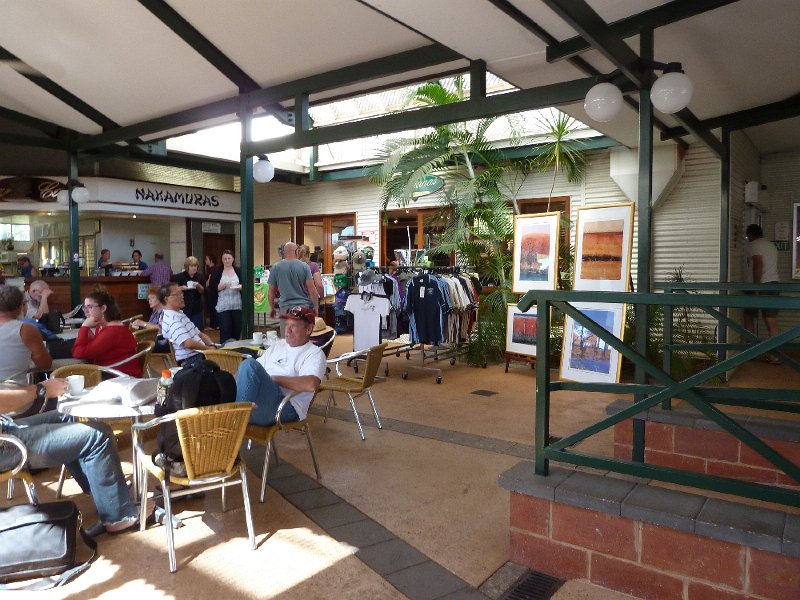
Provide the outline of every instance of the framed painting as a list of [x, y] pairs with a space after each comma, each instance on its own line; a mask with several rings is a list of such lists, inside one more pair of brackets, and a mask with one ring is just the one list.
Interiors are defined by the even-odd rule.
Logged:
[[537, 344], [537, 327], [538, 323], [537, 308], [534, 304], [527, 312], [523, 312], [517, 308], [517, 304], [509, 303], [507, 307], [506, 352], [508, 352], [530, 356], [536, 356]]
[[[593, 382], [614, 383], [618, 381], [621, 365], [620, 354], [589, 329], [568, 316], [566, 319], [560, 371], [562, 379], [584, 382]], [[602, 303], [576, 303], [572, 305], [586, 316], [621, 340], [623, 332], [625, 305]]]
[[573, 290], [629, 291], [631, 254], [632, 250], [634, 203], [619, 203], [606, 205], [584, 207], [577, 210], [575, 269]]
[[552, 212], [526, 215], [516, 215], [514, 219], [513, 274], [512, 290], [516, 293], [524, 293], [533, 289], [555, 289], [557, 284], [559, 223], [560, 213]]

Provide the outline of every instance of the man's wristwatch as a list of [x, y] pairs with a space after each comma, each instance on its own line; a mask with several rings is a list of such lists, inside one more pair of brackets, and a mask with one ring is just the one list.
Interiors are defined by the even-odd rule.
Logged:
[[36, 392], [35, 396], [36, 400], [43, 401], [47, 399], [47, 391], [43, 383], [37, 383], [36, 386]]

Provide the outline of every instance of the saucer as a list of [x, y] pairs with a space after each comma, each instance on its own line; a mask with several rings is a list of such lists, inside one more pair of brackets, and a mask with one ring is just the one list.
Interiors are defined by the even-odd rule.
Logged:
[[91, 391], [88, 389], [84, 389], [79, 392], [75, 393], [73, 393], [68, 391], [65, 395], [66, 398], [71, 399], [77, 399], [82, 397], [88, 394]]

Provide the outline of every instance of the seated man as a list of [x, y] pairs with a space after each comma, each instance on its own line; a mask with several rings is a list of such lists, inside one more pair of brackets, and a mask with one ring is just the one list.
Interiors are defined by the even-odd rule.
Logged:
[[311, 308], [297, 306], [279, 317], [286, 320], [284, 339], [269, 347], [259, 359], [247, 359], [242, 362], [237, 373], [237, 402], [252, 402], [257, 405], [251, 414], [250, 422], [257, 425], [267, 426], [275, 423], [275, 413], [283, 397], [291, 392], [298, 392], [283, 409], [281, 413], [282, 423], [304, 419], [316, 391], [325, 373], [326, 363], [323, 351], [309, 341], [315, 322], [315, 313]]
[[52, 295], [53, 291], [45, 280], [36, 280], [30, 284], [28, 292], [29, 299], [28, 304], [28, 308], [25, 315], [27, 319], [37, 320], [49, 312], [48, 298]]
[[0, 347], [3, 351], [0, 355], [0, 381], [10, 379], [18, 383], [26, 383], [29, 370], [33, 367], [43, 370], [49, 369], [52, 365], [52, 358], [48, 353], [38, 329], [33, 325], [21, 322], [20, 318], [25, 309], [25, 305], [23, 292], [14, 286], [0, 285]]
[[183, 292], [176, 283], [168, 283], [160, 288], [158, 298], [164, 308], [161, 320], [161, 332], [163, 337], [173, 343], [176, 359], [180, 364], [187, 365], [203, 357], [201, 351], [215, 348], [213, 342], [207, 335], [200, 331], [183, 311], [184, 303]]
[[[108, 533], [118, 533], [135, 528], [138, 522], [138, 510], [131, 500], [129, 490], [122, 470], [113, 435], [107, 425], [99, 422], [85, 423], [72, 422], [72, 417], [52, 411], [13, 421], [0, 423], [0, 432], [15, 436], [23, 442], [28, 452], [28, 466], [32, 468], [50, 468], [65, 464], [75, 480], [84, 492], [93, 495], [100, 520]], [[62, 379], [50, 379], [39, 384], [0, 390], [0, 413], [20, 412], [36, 399], [58, 396], [66, 392], [66, 382]], [[0, 445], [0, 469], [7, 470], [16, 465], [19, 460], [19, 452], [16, 447], [9, 445]]]

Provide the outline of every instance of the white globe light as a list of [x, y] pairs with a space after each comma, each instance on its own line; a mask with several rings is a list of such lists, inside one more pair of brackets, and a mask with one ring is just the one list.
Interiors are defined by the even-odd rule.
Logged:
[[253, 176], [256, 181], [260, 183], [266, 183], [270, 181], [274, 178], [275, 171], [274, 167], [268, 158], [262, 158], [257, 162], [256, 162], [253, 168]]
[[72, 197], [74, 202], [78, 204], [82, 204], [88, 202], [90, 198], [89, 191], [85, 187], [81, 185], [82, 186], [75, 186], [72, 191]]
[[621, 91], [614, 85], [607, 82], [603, 82], [592, 87], [587, 93], [584, 104], [584, 108], [589, 117], [595, 121], [600, 122], [608, 122], [615, 118], [619, 113], [622, 107], [623, 99]]
[[57, 193], [56, 200], [58, 204], [67, 205], [69, 202], [69, 197], [67, 189], [62, 189]]
[[692, 97], [693, 91], [693, 85], [690, 79], [684, 73], [676, 72], [670, 72], [664, 74], [655, 81], [651, 89], [650, 95], [653, 106], [662, 113], [668, 114], [672, 114], [681, 110], [687, 107]]

